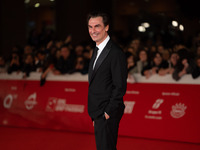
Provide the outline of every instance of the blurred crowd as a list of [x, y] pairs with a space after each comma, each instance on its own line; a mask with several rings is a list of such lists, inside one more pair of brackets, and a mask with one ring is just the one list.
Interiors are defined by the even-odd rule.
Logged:
[[[23, 72], [23, 78], [28, 78], [31, 72], [41, 72], [41, 78], [40, 82], [41, 86], [44, 85], [49, 72], [51, 72], [56, 75], [65, 74], [72, 74], [76, 72], [83, 74], [87, 74], [90, 60], [93, 51], [94, 45], [90, 43], [81, 43], [73, 45], [72, 36], [68, 35], [65, 40], [56, 40], [52, 36], [51, 31], [47, 31], [41, 36], [35, 35], [34, 32], [31, 34], [26, 45], [22, 46], [13, 46], [12, 51], [9, 58], [5, 58], [4, 56], [0, 56], [0, 73], [7, 72], [9, 75], [13, 72]], [[128, 76], [131, 80], [134, 80], [134, 74], [138, 73], [147, 78], [150, 78], [152, 75], [157, 74], [163, 76], [167, 74], [171, 74], [173, 79], [177, 81], [186, 74], [191, 74], [194, 79], [200, 77], [200, 34], [198, 34], [193, 37], [192, 41], [192, 45], [188, 47], [183, 43], [175, 43], [169, 46], [165, 46], [166, 44], [161, 40], [157, 41], [153, 40], [146, 42], [142, 41], [140, 37], [132, 39], [125, 44], [123, 43], [118, 43], [124, 51], [126, 55], [127, 60]], [[111, 38], [117, 42], [116, 37]]]
[[152, 45], [150, 48], [143, 46], [140, 45], [140, 39], [136, 39], [132, 41], [130, 45], [125, 52], [127, 56], [128, 68], [129, 74], [129, 78], [135, 73], [139, 73], [147, 78], [147, 79], [151, 77], [152, 75], [157, 74], [160, 76], [164, 76], [164, 75], [168, 74], [172, 75], [172, 78], [176, 81], [180, 80], [183, 75], [187, 74], [191, 74], [193, 79], [194, 79], [200, 76], [200, 45], [197, 44], [197, 45], [193, 47], [194, 49], [190, 48], [190, 49], [183, 44], [177, 43], [179, 44], [174, 44], [173, 47], [167, 48], [166, 48], [161, 44], [156, 45]]

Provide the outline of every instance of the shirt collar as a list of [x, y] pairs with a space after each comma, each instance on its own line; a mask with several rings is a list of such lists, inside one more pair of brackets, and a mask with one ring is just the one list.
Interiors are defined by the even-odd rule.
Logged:
[[100, 49], [98, 50], [103, 50], [106, 45], [110, 39], [109, 34], [104, 41], [97, 46], [96, 44], [96, 46]]

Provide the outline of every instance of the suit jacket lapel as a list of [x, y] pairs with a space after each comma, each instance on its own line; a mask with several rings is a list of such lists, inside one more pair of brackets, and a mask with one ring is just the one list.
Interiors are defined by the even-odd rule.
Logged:
[[[91, 72], [93, 73], [89, 75], [91, 76], [89, 80], [90, 85], [97, 71], [101, 65], [102, 63], [105, 59], [109, 52], [111, 48], [112, 43], [110, 39], [107, 44], [98, 58], [94, 69], [95, 70], [89, 72], [91, 73]], [[90, 71], [92, 69], [90, 65]]]
[[94, 49], [93, 52], [89, 65], [88, 76], [89, 83], [90, 82], [93, 70], [93, 65], [95, 58], [94, 53]]

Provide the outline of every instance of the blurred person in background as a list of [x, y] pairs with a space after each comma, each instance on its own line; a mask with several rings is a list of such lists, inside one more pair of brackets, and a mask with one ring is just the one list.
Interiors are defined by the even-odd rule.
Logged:
[[180, 43], [176, 43], [173, 47], [173, 51], [176, 52], [177, 52], [182, 49], [186, 49], [186, 46], [185, 45]]
[[7, 70], [8, 66], [7, 66], [5, 58], [2, 56], [0, 56], [0, 73], [4, 73], [8, 71]]
[[33, 47], [30, 45], [25, 45], [24, 50], [24, 51], [23, 55], [32, 54], [33, 52]]
[[47, 69], [47, 68], [50, 64], [56, 64], [57, 60], [60, 56], [56, 57], [58, 55], [56, 54], [59, 50], [60, 52], [60, 49], [56, 47], [55, 42], [54, 41], [50, 41], [47, 45], [46, 48], [45, 53], [46, 51], [46, 61], [45, 66], [46, 68], [44, 70]]
[[169, 62], [170, 60], [170, 56], [171, 50], [169, 49], [164, 49], [162, 53], [163, 60], [164, 60]]
[[165, 50], [164, 46], [162, 44], [158, 44], [160, 45], [157, 45], [157, 51], [162, 54], [163, 54], [163, 53]]
[[168, 68], [169, 65], [167, 61], [163, 60], [161, 53], [157, 52], [155, 52], [153, 58], [152, 62], [151, 64], [146, 66], [147, 67], [144, 67], [142, 71], [142, 75], [144, 75], [147, 79], [151, 77], [151, 76], [155, 74], [159, 74], [161, 69], [165, 69]]
[[136, 66], [128, 72], [131, 74], [136, 73], [142, 74], [141, 73], [142, 71], [144, 67], [145, 67], [149, 64], [149, 60], [147, 51], [145, 49], [141, 49], [140, 51], [139, 49], [139, 54], [138, 55], [139, 59], [136, 63]]
[[46, 78], [49, 72], [51, 72], [55, 75], [59, 75], [69, 73], [73, 70], [74, 62], [73, 57], [71, 57], [71, 51], [68, 46], [68, 45], [63, 44], [65, 45], [61, 46], [61, 50], [57, 49], [56, 51], [54, 47], [52, 47], [52, 48], [46, 62], [44, 71], [41, 76], [40, 85], [41, 86], [43, 86], [45, 84], [46, 80]]
[[136, 67], [135, 64], [135, 59], [134, 55], [130, 52], [125, 52], [127, 63], [128, 78], [129, 82], [134, 83], [135, 81], [135, 79], [133, 75], [132, 70]]
[[134, 38], [136, 39], [133, 39], [129, 45], [130, 48], [132, 48], [132, 51], [133, 55], [136, 55], [141, 45], [141, 42], [139, 38]]
[[84, 46], [80, 44], [79, 44], [75, 46], [75, 52], [76, 58], [78, 56], [82, 56], [84, 50]]
[[74, 61], [71, 56], [71, 51], [68, 47], [67, 45], [63, 45], [61, 48], [60, 55], [60, 57], [54, 67], [55, 67], [53, 71], [54, 74], [57, 75], [69, 73], [69, 71], [71, 71], [72, 70], [74, 65]]
[[135, 67], [135, 59], [133, 55], [131, 54], [133, 53], [127, 52], [125, 53], [127, 62], [127, 68], [128, 72]]
[[46, 80], [46, 78], [49, 72], [53, 71], [55, 69], [54, 67], [57, 63], [61, 56], [61, 50], [58, 49], [54, 46], [53, 45], [50, 49], [50, 53], [48, 54], [45, 62], [43, 71], [41, 77], [40, 82], [40, 86], [43, 86], [45, 84]]
[[34, 61], [34, 56], [33, 58], [32, 54], [27, 54], [25, 57], [22, 68], [23, 76], [23, 78], [29, 77], [30, 73], [36, 71], [36, 67]]
[[21, 70], [21, 63], [19, 54], [16, 52], [12, 52], [11, 59], [9, 62], [9, 66], [7, 71], [9, 75], [10, 74], [13, 72], [17, 72], [18, 74]]
[[135, 48], [129, 47], [126, 49], [125, 48], [125, 52], [129, 52], [130, 53], [134, 56], [136, 56], [137, 53], [138, 52], [133, 49]]
[[35, 62], [36, 71], [39, 72], [43, 72], [45, 67], [46, 61], [47, 61], [46, 58], [46, 52], [41, 50], [36, 53]]
[[70, 33], [68, 36], [67, 34], [66, 40], [65, 38], [64, 44], [69, 45], [67, 46], [71, 49], [73, 49], [72, 40], [72, 35]]
[[86, 71], [87, 70], [89, 70], [89, 64], [91, 57], [91, 52], [89, 50], [85, 49], [83, 52], [83, 56], [85, 64]]
[[90, 56], [89, 54], [89, 57], [91, 60], [93, 49], [93, 48], [92, 44], [88, 44], [85, 46], [85, 50], [89, 52]]
[[[62, 45], [64, 45], [64, 42], [61, 40], [56, 40], [55, 43], [55, 47], [56, 45], [57, 49], [61, 49]], [[66, 45], [67, 45], [67, 44], [66, 43]]]
[[195, 58], [195, 66], [192, 72], [192, 76], [194, 80], [195, 79], [199, 77], [200, 77], [200, 56], [197, 56], [196, 60]]
[[194, 67], [194, 62], [189, 52], [186, 48], [182, 48], [180, 49], [179, 49], [177, 53], [178, 53], [179, 58], [176, 67], [175, 65], [175, 69], [172, 75], [173, 79], [177, 81], [181, 79], [181, 77], [187, 74], [191, 74]]
[[177, 64], [179, 57], [177, 53], [178, 52], [173, 52], [170, 57], [169, 62], [168, 60], [169, 66], [168, 68], [161, 68], [159, 72], [159, 75], [163, 76], [164, 75], [169, 74], [173, 74], [173, 73], [175, 69], [175, 67]]
[[75, 65], [73, 69], [70, 71], [68, 72], [72, 74], [73, 73], [78, 72], [82, 74], [87, 74], [88, 73], [88, 69], [86, 65], [85, 66], [85, 61], [83, 56], [78, 56], [75, 61]]
[[150, 50], [148, 52], [148, 56], [149, 60], [152, 60], [154, 55], [157, 51], [157, 49], [156, 45], [152, 44], [148, 50]]

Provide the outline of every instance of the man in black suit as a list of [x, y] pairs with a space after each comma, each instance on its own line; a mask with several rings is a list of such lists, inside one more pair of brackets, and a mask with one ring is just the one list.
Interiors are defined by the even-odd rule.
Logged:
[[109, 18], [107, 14], [99, 12], [95, 12], [88, 15], [88, 27], [89, 33], [92, 39], [96, 43], [96, 47], [93, 52], [89, 67], [89, 79], [88, 102], [88, 112], [93, 122], [95, 133], [95, 137], [97, 150], [116, 150], [117, 141], [118, 133], [119, 123], [124, 112], [125, 106], [123, 102], [123, 97], [126, 91], [127, 79], [127, 65], [125, 55], [122, 49], [115, 44], [110, 38], [108, 34], [109, 26]]

